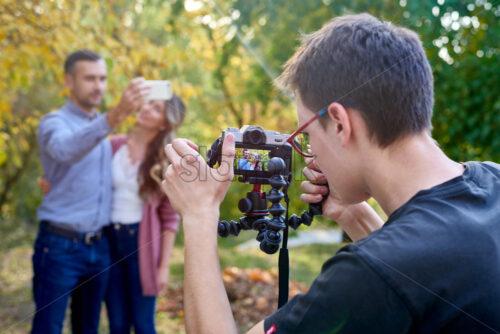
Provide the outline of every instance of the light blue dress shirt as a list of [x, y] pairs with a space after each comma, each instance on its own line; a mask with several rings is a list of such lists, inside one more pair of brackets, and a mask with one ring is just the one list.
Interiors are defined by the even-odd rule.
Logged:
[[98, 230], [109, 223], [112, 191], [111, 166], [112, 155], [110, 141], [106, 138], [112, 131], [107, 122], [105, 114], [100, 114], [95, 111], [91, 114], [83, 111], [69, 100], [62, 108], [45, 116], [40, 122], [38, 129], [38, 138], [41, 160], [45, 177], [51, 184], [51, 188], [38, 209], [38, 219], [51, 221], [61, 228], [81, 232], [93, 232]]

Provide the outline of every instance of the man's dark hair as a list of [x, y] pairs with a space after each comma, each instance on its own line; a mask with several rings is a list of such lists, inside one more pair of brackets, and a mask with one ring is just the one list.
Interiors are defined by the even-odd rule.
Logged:
[[303, 37], [302, 44], [291, 59], [285, 64], [283, 73], [277, 80], [278, 84], [297, 91], [304, 105], [315, 113], [333, 102], [358, 110], [366, 124], [370, 135], [383, 148], [408, 135], [418, 133], [424, 130], [430, 131], [433, 102], [433, 75], [418, 35], [410, 30], [395, 26], [388, 22], [382, 22], [367, 13], [334, 18], [319, 30]]
[[65, 62], [64, 69], [65, 67], [65, 74], [73, 74], [74, 69], [77, 62], [80, 61], [97, 61], [101, 59], [102, 59], [102, 57], [96, 53], [92, 51], [88, 50], [79, 50], [70, 54], [67, 58]]

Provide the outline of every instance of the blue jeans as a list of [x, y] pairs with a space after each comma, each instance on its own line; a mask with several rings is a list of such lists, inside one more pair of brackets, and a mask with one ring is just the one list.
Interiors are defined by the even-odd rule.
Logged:
[[36, 311], [33, 321], [32, 333], [55, 334], [61, 333], [68, 299], [75, 288], [79, 287], [74, 291], [82, 295], [78, 309], [83, 313], [78, 316], [81, 320], [77, 327], [73, 327], [73, 333], [97, 333], [102, 301], [106, 290], [109, 274], [108, 268], [110, 264], [109, 247], [107, 239], [104, 235], [100, 240], [88, 245], [84, 242], [60, 236], [44, 230], [40, 229], [34, 246], [33, 265], [34, 270], [33, 289]]
[[136, 334], [147, 334], [156, 333], [154, 322], [155, 305], [156, 297], [152, 296], [143, 296], [142, 291], [139, 269], [138, 250], [138, 232], [139, 224], [123, 225], [121, 229], [116, 229], [111, 225], [105, 229], [110, 242], [111, 256], [113, 265], [110, 271], [109, 285], [107, 291], [105, 299], [109, 319], [110, 333], [115, 334], [130, 333], [132, 325]]

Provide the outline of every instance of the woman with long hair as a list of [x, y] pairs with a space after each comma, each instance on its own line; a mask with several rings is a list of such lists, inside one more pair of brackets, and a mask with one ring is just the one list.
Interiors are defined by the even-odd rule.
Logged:
[[[155, 333], [154, 316], [156, 297], [167, 285], [169, 274], [169, 264], [179, 220], [179, 216], [172, 208], [167, 197], [160, 189], [161, 176], [168, 164], [163, 147], [174, 139], [176, 131], [183, 121], [185, 114], [185, 105], [175, 93], [169, 101], [150, 101], [143, 104], [136, 118], [136, 125], [129, 134], [112, 136], [111, 141], [113, 155], [112, 166], [112, 175], [113, 195], [111, 213], [111, 223], [105, 229], [109, 242], [112, 263], [108, 287], [105, 299], [111, 334], [130, 333], [132, 326], [136, 334]], [[72, 303], [71, 319], [73, 330], [77, 331], [85, 316], [86, 310], [76, 308], [80, 303]], [[50, 191], [50, 183], [42, 177], [38, 182], [44, 195]], [[72, 294], [73, 300], [85, 297], [76, 289]]]
[[113, 193], [111, 223], [106, 229], [110, 243], [112, 264], [106, 300], [110, 330], [112, 334], [129, 333], [133, 326], [135, 334], [148, 333], [155, 333], [154, 322], [155, 303], [157, 294], [167, 286], [169, 272], [169, 263], [178, 226], [179, 217], [171, 207], [167, 197], [160, 191], [160, 187], [154, 176], [155, 171], [161, 171], [167, 164], [163, 147], [174, 139], [176, 131], [183, 121], [185, 114], [185, 106], [179, 97], [175, 95], [169, 101], [149, 101], [142, 106], [137, 116], [137, 123], [129, 135], [118, 135], [111, 138], [113, 157], [112, 165]]

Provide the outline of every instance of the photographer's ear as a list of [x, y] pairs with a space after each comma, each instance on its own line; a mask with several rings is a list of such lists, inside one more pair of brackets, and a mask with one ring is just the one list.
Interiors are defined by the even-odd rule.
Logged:
[[346, 146], [351, 138], [352, 134], [352, 126], [351, 119], [350, 115], [348, 111], [344, 106], [336, 102], [332, 102], [328, 107], [328, 114], [330, 118], [330, 121], [327, 126], [334, 131], [340, 140], [341, 146]]

